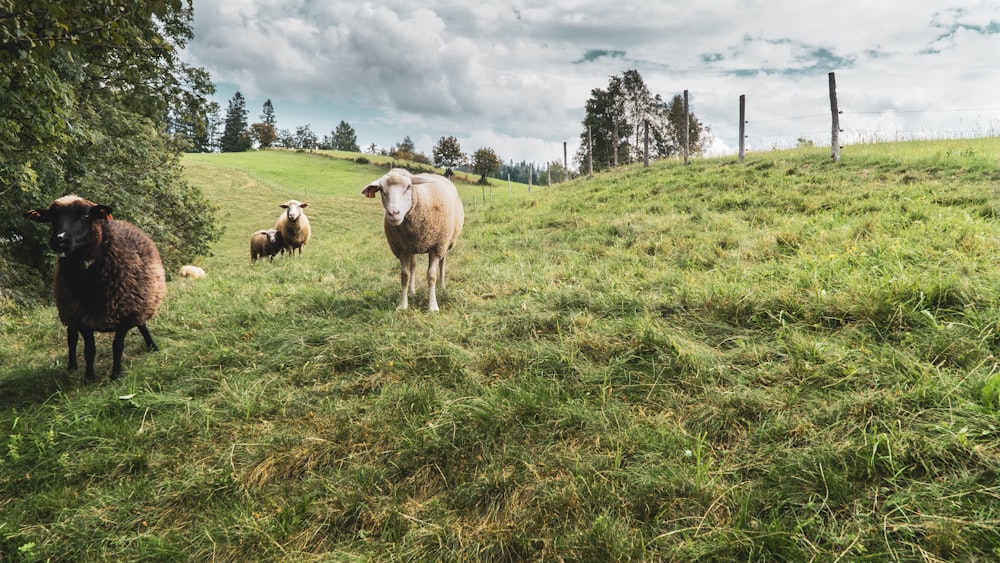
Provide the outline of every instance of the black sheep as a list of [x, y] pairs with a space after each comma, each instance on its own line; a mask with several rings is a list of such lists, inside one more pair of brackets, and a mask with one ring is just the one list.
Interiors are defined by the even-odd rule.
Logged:
[[76, 348], [79, 334], [84, 336], [85, 377], [89, 382], [95, 379], [93, 364], [96, 352], [94, 332], [114, 332], [112, 379], [117, 379], [122, 372], [121, 361], [126, 333], [137, 326], [149, 350], [157, 350], [145, 323], [155, 315], [166, 294], [165, 274], [157, 248], [151, 239], [135, 225], [124, 221], [112, 220], [111, 209], [76, 196], [65, 196], [54, 201], [48, 209], [36, 209], [25, 212], [28, 219], [53, 225], [49, 244], [58, 257], [54, 286], [55, 299], [60, 319], [67, 328], [69, 371], [77, 368]]

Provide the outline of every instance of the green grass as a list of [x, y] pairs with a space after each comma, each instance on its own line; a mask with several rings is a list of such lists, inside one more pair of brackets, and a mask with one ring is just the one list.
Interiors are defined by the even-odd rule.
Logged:
[[[122, 381], [87, 385], [65, 370], [65, 336], [51, 307], [6, 310], [0, 320], [0, 548], [10, 560], [270, 560], [513, 561], [732, 560], [779, 561], [991, 560], [1000, 557], [1000, 270], [995, 266], [1000, 244], [1000, 139], [846, 146], [839, 166], [820, 148], [753, 154], [743, 164], [724, 158], [624, 168], [550, 188], [516, 191], [485, 205], [479, 186], [459, 186], [469, 206], [464, 236], [449, 260], [448, 287], [439, 294], [441, 313], [429, 315], [422, 283], [407, 312], [395, 312], [399, 271], [381, 232], [381, 206], [358, 193], [385, 168], [307, 154], [275, 152], [186, 156], [188, 178], [222, 207], [226, 233], [203, 265], [207, 280], [171, 280], [167, 301], [150, 327], [161, 351], [143, 354], [139, 337], [129, 337]], [[293, 197], [308, 202], [314, 236], [301, 257], [249, 264], [248, 234], [274, 223], [280, 202]], [[110, 338], [98, 340], [98, 377], [110, 371]]]

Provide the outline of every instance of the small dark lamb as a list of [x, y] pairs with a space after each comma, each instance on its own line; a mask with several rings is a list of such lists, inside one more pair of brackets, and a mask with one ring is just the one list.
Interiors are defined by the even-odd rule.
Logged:
[[53, 225], [49, 245], [58, 257], [55, 273], [54, 288], [55, 300], [60, 319], [67, 329], [69, 371], [77, 368], [76, 349], [80, 333], [84, 338], [85, 376], [87, 381], [95, 381], [94, 362], [96, 351], [94, 332], [114, 332], [112, 379], [117, 379], [122, 371], [121, 363], [126, 333], [135, 326], [144, 339], [148, 350], [158, 350], [146, 326], [147, 321], [155, 315], [166, 294], [165, 272], [157, 248], [151, 239], [135, 225], [124, 221], [112, 220], [111, 208], [71, 195], [58, 198], [46, 209], [34, 209], [24, 213], [28, 219]]
[[267, 258], [272, 262], [275, 255], [284, 253], [285, 247], [284, 241], [281, 232], [275, 229], [259, 230], [252, 234], [250, 241], [250, 250], [251, 262], [256, 262], [258, 258]]

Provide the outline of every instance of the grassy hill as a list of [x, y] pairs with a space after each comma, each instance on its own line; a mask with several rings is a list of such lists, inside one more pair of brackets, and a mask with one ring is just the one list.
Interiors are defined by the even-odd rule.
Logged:
[[[395, 312], [399, 271], [381, 232], [381, 206], [358, 192], [385, 169], [310, 154], [270, 152], [186, 157], [187, 176], [218, 204], [227, 232], [203, 265], [207, 280], [170, 280], [168, 299], [150, 327], [162, 350], [143, 354], [139, 336], [128, 339], [123, 380], [90, 385], [65, 372], [65, 335], [51, 306], [0, 317], [0, 550], [11, 560], [396, 560], [400, 561], [845, 560], [989, 560], [1000, 556], [1000, 267], [1000, 139], [848, 146], [837, 165], [819, 148], [752, 155], [742, 164], [726, 158], [628, 167], [550, 188], [497, 187], [491, 204], [478, 186], [459, 187], [469, 205], [464, 236], [449, 260], [448, 287], [439, 294], [440, 314], [428, 314], [422, 282], [407, 312]], [[305, 200], [315, 236], [300, 257], [250, 264], [248, 235], [275, 222], [280, 201]], [[98, 340], [98, 377], [110, 371], [110, 337]]]

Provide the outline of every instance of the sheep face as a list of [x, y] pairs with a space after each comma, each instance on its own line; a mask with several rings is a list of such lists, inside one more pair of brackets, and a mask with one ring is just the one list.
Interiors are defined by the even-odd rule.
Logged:
[[95, 237], [99, 242], [101, 235], [100, 224], [112, 219], [110, 208], [75, 196], [67, 196], [56, 200], [48, 209], [37, 209], [29, 211], [26, 215], [29, 219], [39, 222], [51, 223], [50, 247], [59, 258], [73, 255], [80, 248], [91, 248]]
[[385, 213], [385, 223], [396, 227], [402, 224], [413, 204], [413, 197], [412, 186], [430, 181], [404, 173], [392, 171], [375, 182], [365, 187], [362, 193], [369, 198], [373, 198], [376, 192], [380, 193]]
[[303, 208], [308, 207], [308, 203], [302, 203], [295, 200], [291, 200], [278, 206], [287, 210], [287, 216], [290, 221], [297, 221], [301, 214]]

